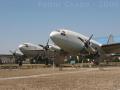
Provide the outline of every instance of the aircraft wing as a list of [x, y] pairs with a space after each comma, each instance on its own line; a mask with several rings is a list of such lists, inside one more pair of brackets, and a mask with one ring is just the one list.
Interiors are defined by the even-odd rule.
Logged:
[[106, 53], [120, 53], [120, 43], [112, 43], [114, 44], [109, 44], [103, 45], [101, 46], [102, 50]]

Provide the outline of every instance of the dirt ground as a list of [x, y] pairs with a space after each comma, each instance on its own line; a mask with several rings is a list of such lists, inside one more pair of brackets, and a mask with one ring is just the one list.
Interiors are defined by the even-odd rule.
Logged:
[[51, 69], [53, 68], [48, 68], [30, 69], [1, 69], [0, 72], [0, 90], [120, 90], [120, 67], [109, 67], [105, 68], [76, 68], [78, 69], [72, 68], [63, 68], [63, 70], [61, 71], [59, 71], [59, 68]]

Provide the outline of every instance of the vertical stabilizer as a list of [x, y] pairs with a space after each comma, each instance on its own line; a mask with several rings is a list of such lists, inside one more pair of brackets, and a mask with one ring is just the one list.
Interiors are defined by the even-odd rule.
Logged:
[[114, 38], [112, 34], [110, 34], [108, 38], [107, 44], [111, 44], [114, 43]]

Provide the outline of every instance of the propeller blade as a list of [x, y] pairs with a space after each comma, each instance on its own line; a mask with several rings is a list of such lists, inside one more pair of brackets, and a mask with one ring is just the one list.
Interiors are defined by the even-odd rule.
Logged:
[[44, 48], [46, 46], [44, 46], [40, 44], [38, 45]]
[[13, 58], [16, 54], [16, 49], [15, 51], [9, 50], [9, 51], [13, 56]]
[[47, 46], [49, 43], [49, 38], [46, 44]]
[[87, 41], [90, 42], [91, 38], [92, 40], [93, 35], [94, 34], [92, 34]]
[[48, 50], [49, 48], [49, 38], [45, 46], [40, 44], [38, 45], [44, 48], [42, 49]]
[[88, 48], [90, 44], [90, 40], [92, 39], [93, 35], [93, 33], [85, 43], [84, 43], [86, 48]]
[[80, 39], [84, 44], [85, 42], [85, 40], [81, 39], [83, 38], [78, 37], [78, 39]]
[[9, 50], [9, 52], [13, 54], [13, 51]]

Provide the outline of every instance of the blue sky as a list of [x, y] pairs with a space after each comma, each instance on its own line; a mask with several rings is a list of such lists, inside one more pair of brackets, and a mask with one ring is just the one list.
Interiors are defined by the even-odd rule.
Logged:
[[[94, 33], [94, 37], [108, 37], [109, 34], [113, 34], [115, 36], [120, 36], [120, 0], [0, 0], [0, 53], [9, 53], [9, 50], [14, 50], [20, 44], [24, 42], [29, 42], [37, 44], [41, 43], [42, 45], [46, 42], [49, 37], [49, 33], [54, 30], [61, 28], [66, 28], [89, 36]], [[117, 41], [120, 41], [120, 39], [117, 39]]]

